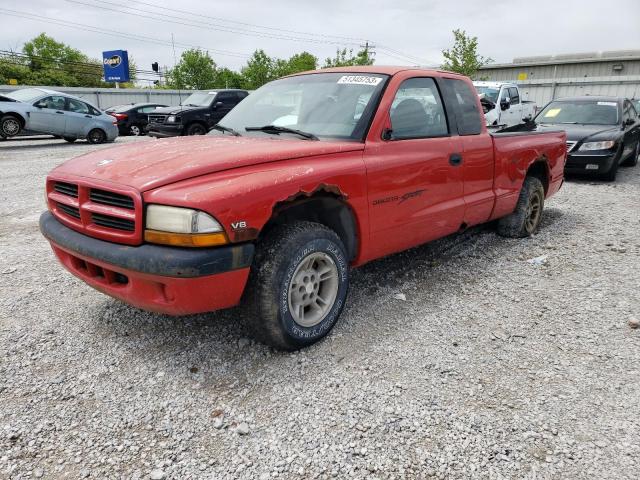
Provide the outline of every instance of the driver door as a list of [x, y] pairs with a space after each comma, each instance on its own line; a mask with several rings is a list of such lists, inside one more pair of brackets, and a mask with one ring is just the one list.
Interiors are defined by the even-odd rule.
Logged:
[[51, 95], [40, 100], [35, 103], [36, 110], [30, 113], [29, 124], [29, 129], [41, 133], [57, 135], [63, 135], [65, 131], [66, 118], [65, 117], [65, 107], [66, 97], [57, 95]]

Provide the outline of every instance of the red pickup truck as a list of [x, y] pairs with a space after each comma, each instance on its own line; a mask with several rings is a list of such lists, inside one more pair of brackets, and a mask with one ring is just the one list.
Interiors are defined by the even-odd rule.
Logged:
[[335, 324], [346, 302], [350, 268], [495, 219], [499, 234], [518, 238], [534, 234], [540, 222], [544, 201], [562, 186], [567, 142], [564, 132], [488, 134], [479, 100], [470, 79], [449, 72], [376, 66], [322, 70], [286, 77], [267, 84], [242, 101], [207, 136], [139, 142], [93, 152], [65, 162], [50, 173], [45, 184], [49, 210], [42, 215], [39, 226], [62, 264], [72, 273], [100, 291], [139, 308], [174, 315], [206, 312], [242, 304], [246, 318], [258, 340], [282, 349], [298, 349], [321, 339]]

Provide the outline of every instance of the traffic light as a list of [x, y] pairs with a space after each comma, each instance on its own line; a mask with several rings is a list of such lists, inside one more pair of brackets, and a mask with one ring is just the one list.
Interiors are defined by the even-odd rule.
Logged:
[[159, 66], [158, 62], [154, 62], [153, 64], [152, 62], [152, 70], [155, 72], [159, 72]]

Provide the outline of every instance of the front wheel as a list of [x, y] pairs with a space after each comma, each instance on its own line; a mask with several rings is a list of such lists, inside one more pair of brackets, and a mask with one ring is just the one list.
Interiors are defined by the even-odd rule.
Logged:
[[22, 128], [21, 122], [15, 116], [11, 115], [5, 115], [0, 118], [0, 134], [2, 137], [9, 138], [13, 137], [19, 134]]
[[92, 144], [100, 144], [105, 142], [107, 138], [106, 133], [102, 130], [97, 128], [90, 131], [87, 137], [87, 140]]
[[344, 246], [337, 234], [323, 225], [311, 222], [296, 222], [274, 228], [258, 246], [246, 291], [247, 321], [256, 339], [275, 348], [286, 350], [296, 350], [315, 343], [327, 334], [336, 323], [343, 309], [347, 295], [349, 279], [348, 263]]
[[521, 238], [533, 235], [537, 230], [541, 222], [544, 205], [544, 187], [542, 183], [538, 178], [529, 176], [525, 178], [514, 212], [498, 221], [497, 230], [499, 235], [514, 238]]
[[632, 167], [637, 165], [640, 158], [640, 140], [639, 140], [634, 151], [630, 157], [623, 163], [623, 165], [628, 167]]
[[207, 129], [203, 125], [198, 123], [194, 123], [189, 126], [186, 131], [186, 135], [190, 136], [195, 135], [204, 135], [207, 133]]

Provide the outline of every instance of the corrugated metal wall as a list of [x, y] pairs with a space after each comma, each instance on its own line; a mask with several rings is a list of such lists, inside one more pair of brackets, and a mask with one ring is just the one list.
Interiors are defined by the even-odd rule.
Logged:
[[[540, 107], [555, 98], [584, 95], [602, 95], [619, 96], [631, 98], [640, 98], [640, 59], [609, 60], [604, 58], [600, 61], [592, 62], [583, 62], [551, 63], [539, 65], [514, 63], [509, 65], [489, 66], [483, 67], [479, 73], [478, 78], [494, 81], [505, 81], [517, 83], [521, 88], [526, 99], [535, 101]], [[622, 66], [622, 70], [614, 70], [614, 66]], [[526, 80], [521, 79], [526, 76]]]
[[[141, 89], [78, 88], [72, 87], [40, 87], [59, 91], [85, 99], [88, 102], [102, 109], [115, 105], [145, 102], [156, 102], [171, 105], [179, 105], [181, 97], [183, 99], [193, 92], [189, 91], [165, 90]], [[0, 93], [7, 93], [18, 89], [27, 88], [35, 88], [31, 86], [22, 86], [0, 85]]]

